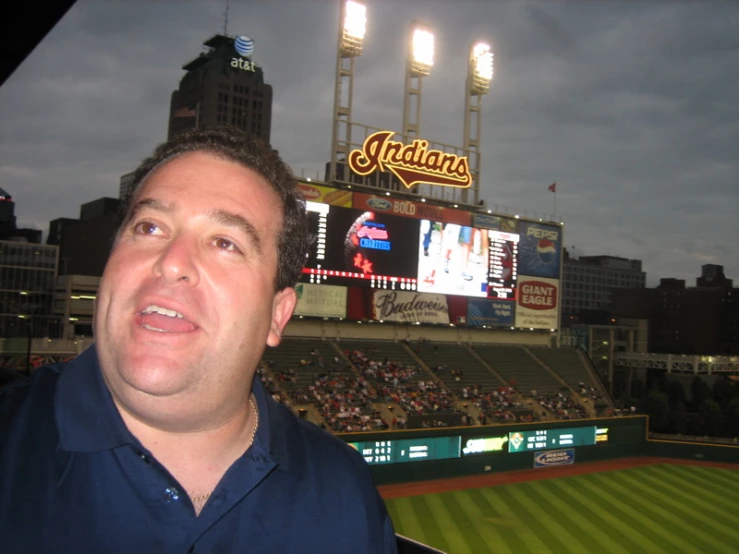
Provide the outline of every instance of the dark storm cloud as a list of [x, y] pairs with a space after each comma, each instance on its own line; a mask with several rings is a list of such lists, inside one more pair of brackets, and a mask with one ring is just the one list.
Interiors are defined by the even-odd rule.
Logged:
[[[436, 29], [436, 66], [423, 85], [421, 135], [441, 143], [462, 144], [466, 50], [477, 37], [491, 40], [495, 53], [495, 83], [483, 101], [482, 154], [482, 199], [508, 213], [552, 213], [554, 197], [545, 189], [553, 180], [558, 182], [557, 214], [565, 219], [565, 244], [580, 254], [608, 254], [643, 259], [651, 283], [666, 275], [692, 280], [704, 262], [726, 264], [728, 276], [739, 279], [739, 261], [735, 253], [739, 128], [736, 100], [739, 95], [739, 39], [736, 32], [739, 4], [731, 2], [402, 1], [377, 0], [369, 3], [368, 31], [363, 55], [356, 61], [354, 120], [375, 127], [401, 129], [407, 28], [414, 17]], [[169, 96], [183, 74], [180, 66], [199, 54], [202, 42], [223, 29], [224, 1], [156, 1], [81, 0], [0, 91], [0, 185], [15, 195], [19, 223], [44, 228], [54, 217], [76, 217], [81, 203], [117, 193], [119, 175], [132, 169], [166, 134]], [[228, 29], [231, 34], [249, 34], [256, 42], [255, 59], [274, 88], [272, 141], [297, 172], [320, 177], [330, 154], [338, 3], [326, 0], [232, 2]]]

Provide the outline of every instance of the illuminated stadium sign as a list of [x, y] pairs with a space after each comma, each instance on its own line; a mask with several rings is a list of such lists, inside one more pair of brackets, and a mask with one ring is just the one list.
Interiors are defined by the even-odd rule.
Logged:
[[357, 174], [364, 176], [376, 171], [391, 171], [408, 189], [418, 184], [428, 184], [460, 188], [470, 188], [472, 181], [468, 163], [468, 158], [437, 150], [428, 150], [429, 141], [418, 139], [409, 144], [391, 140], [395, 133], [391, 131], [379, 131], [366, 138], [361, 150], [353, 150], [348, 159], [350, 168]]

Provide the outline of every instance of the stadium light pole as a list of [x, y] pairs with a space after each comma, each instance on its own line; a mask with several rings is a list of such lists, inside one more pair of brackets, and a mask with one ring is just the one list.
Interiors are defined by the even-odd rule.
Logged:
[[[429, 26], [414, 19], [410, 25], [410, 37], [405, 76], [402, 134], [406, 143], [410, 143], [417, 138], [420, 132], [420, 119], [422, 84], [422, 79], [430, 74], [434, 62], [435, 44], [435, 37]], [[393, 181], [393, 188], [399, 187], [399, 183]]]
[[[474, 187], [473, 192], [474, 196], [473, 201], [475, 205], [479, 203], [481, 158], [480, 151], [481, 125], [481, 102], [482, 96], [488, 93], [494, 72], [494, 62], [493, 53], [489, 44], [485, 42], [479, 41], [474, 43], [470, 46], [465, 92], [464, 149], [474, 154], [474, 160], [470, 159], [470, 170]], [[468, 203], [468, 189], [463, 189], [462, 194], [462, 202]]]
[[334, 110], [329, 181], [334, 183], [337, 179], [337, 165], [340, 157], [342, 161], [342, 176], [344, 180], [348, 179], [348, 169], [346, 162], [348, 154], [351, 149], [351, 117], [353, 98], [354, 61], [362, 52], [366, 28], [366, 4], [355, 0], [341, 0], [338, 36], [335, 87]]

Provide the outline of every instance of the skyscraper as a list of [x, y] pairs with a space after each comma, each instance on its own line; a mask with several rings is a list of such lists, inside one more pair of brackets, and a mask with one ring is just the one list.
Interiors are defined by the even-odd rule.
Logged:
[[217, 34], [202, 44], [209, 49], [182, 67], [187, 72], [180, 81], [179, 88], [173, 92], [171, 98], [168, 137], [169, 139], [186, 130], [197, 127], [226, 124], [258, 136], [270, 144], [272, 97], [272, 87], [264, 82], [263, 69], [252, 60], [254, 42], [246, 36], [233, 37]]

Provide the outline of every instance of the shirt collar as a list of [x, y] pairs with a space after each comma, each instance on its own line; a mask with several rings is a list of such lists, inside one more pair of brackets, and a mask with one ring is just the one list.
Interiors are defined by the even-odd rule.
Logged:
[[[61, 448], [67, 451], [91, 452], [112, 449], [125, 444], [134, 444], [138, 442], [125, 425], [102, 376], [94, 343], [73, 360], [62, 370], [59, 380], [55, 405], [55, 412]], [[259, 425], [254, 439], [281, 469], [288, 470], [301, 451], [293, 444], [298, 438], [299, 431], [297, 421], [287, 408], [277, 403], [266, 391], [257, 374], [255, 374], [252, 389], [260, 416]]]

